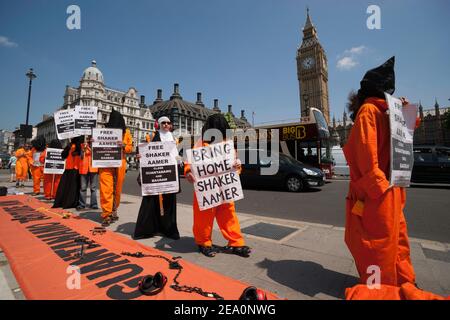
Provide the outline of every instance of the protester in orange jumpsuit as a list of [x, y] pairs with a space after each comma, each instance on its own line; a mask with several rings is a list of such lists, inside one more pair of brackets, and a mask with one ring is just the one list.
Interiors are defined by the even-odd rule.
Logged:
[[28, 170], [28, 159], [26, 155], [27, 149], [26, 151], [26, 146], [21, 146], [16, 151], [15, 155], [17, 159], [16, 166], [16, 187], [21, 188], [19, 187], [24, 187], [24, 182], [27, 178]]
[[[60, 174], [44, 174], [44, 193], [45, 199], [50, 200], [55, 198], [56, 193], [62, 175]], [[61, 142], [57, 139], [53, 139], [48, 146], [48, 148], [61, 149], [62, 149]], [[40, 162], [44, 165], [45, 165], [45, 161], [47, 149], [41, 153], [40, 158]]]
[[[394, 56], [382, 65], [366, 73], [361, 83], [358, 93], [349, 95], [349, 107], [354, 124], [347, 143], [344, 148], [344, 153], [350, 168], [350, 181], [349, 190], [346, 202], [346, 218], [345, 241], [355, 260], [361, 283], [366, 285], [373, 272], [372, 266], [380, 267], [381, 284], [396, 286], [400, 286], [405, 283], [415, 283], [415, 275], [410, 257], [410, 248], [407, 233], [406, 223], [403, 212], [406, 199], [406, 193], [404, 188], [390, 186], [389, 180], [390, 168], [390, 132], [389, 117], [387, 113], [388, 106], [385, 100], [384, 91], [392, 95], [395, 89]], [[402, 98], [404, 105], [406, 100]]]
[[44, 136], [39, 136], [31, 142], [32, 146], [31, 152], [31, 156], [32, 160], [30, 166], [33, 179], [33, 195], [40, 195], [40, 189], [41, 181], [43, 177], [43, 165], [40, 161], [40, 157], [45, 149], [46, 144]]
[[[212, 241], [212, 234], [214, 219], [215, 217], [222, 234], [228, 241], [228, 246], [224, 247], [221, 252], [236, 254], [247, 258], [252, 250], [246, 245], [240, 230], [239, 221], [236, 214], [234, 202], [228, 203], [224, 203], [216, 207], [201, 211], [199, 207], [195, 192], [194, 193], [193, 209], [194, 215], [193, 233], [200, 252], [208, 257], [214, 257], [217, 251], [213, 246]], [[202, 131], [202, 137], [205, 137], [205, 133], [210, 129], [218, 129], [222, 134], [224, 140], [226, 136], [226, 130], [230, 128], [228, 122], [222, 114], [214, 114], [207, 119]], [[186, 178], [191, 183], [195, 182], [195, 178], [191, 171], [190, 164], [186, 162], [184, 170]], [[212, 143], [219, 142], [223, 140], [213, 141], [206, 141], [202, 138], [193, 148], [207, 146]], [[233, 166], [240, 172], [241, 165], [238, 159]]]
[[119, 141], [119, 145], [121, 146], [123, 151], [122, 158], [122, 164], [120, 168], [99, 168], [100, 192], [100, 202], [102, 210], [102, 214], [101, 215], [103, 219], [102, 224], [104, 226], [108, 226], [109, 224], [118, 220], [117, 210], [119, 206], [122, 189], [123, 181], [125, 177], [127, 166], [125, 155], [132, 152], [133, 143], [130, 131], [126, 127], [124, 118], [119, 112], [113, 109], [110, 115], [109, 121], [105, 127], [108, 128], [117, 128], [122, 129], [123, 135], [123, 141]]

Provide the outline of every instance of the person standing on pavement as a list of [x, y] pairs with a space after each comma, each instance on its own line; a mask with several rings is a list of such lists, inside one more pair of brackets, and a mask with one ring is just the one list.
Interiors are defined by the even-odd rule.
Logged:
[[[372, 274], [369, 267], [374, 266], [380, 267], [381, 284], [399, 286], [405, 283], [415, 283], [415, 275], [410, 256], [410, 249], [405, 218], [403, 212], [406, 200], [406, 193], [404, 188], [389, 185], [390, 163], [390, 128], [387, 102], [384, 93], [393, 94], [395, 90], [394, 56], [382, 65], [367, 72], [361, 82], [361, 87], [357, 93], [350, 94], [348, 106], [354, 123], [348, 141], [343, 149], [350, 169], [350, 182], [348, 195], [346, 201], [346, 216], [345, 241], [355, 260], [361, 283], [367, 284], [368, 279]], [[403, 104], [407, 104], [406, 98], [401, 98]]]
[[87, 194], [87, 190], [88, 184], [90, 187], [90, 208], [95, 210], [98, 209], [97, 199], [98, 177], [98, 168], [92, 167], [92, 150], [91, 137], [87, 137], [87, 141], [81, 145], [81, 151], [79, 171], [81, 183], [79, 203], [76, 210], [81, 210], [85, 209], [86, 205]]
[[[222, 252], [234, 254], [245, 257], [249, 257], [251, 250], [248, 246], [245, 246], [245, 242], [242, 236], [238, 219], [236, 214], [234, 202], [224, 203], [216, 207], [201, 211], [199, 207], [195, 192], [194, 193], [193, 207], [194, 219], [193, 230], [194, 238], [200, 252], [208, 257], [214, 257], [216, 253], [216, 249], [212, 246], [212, 232], [215, 217], [222, 234], [228, 241], [228, 246], [224, 247]], [[225, 140], [226, 136], [226, 132], [230, 127], [225, 117], [221, 114], [213, 114], [207, 118], [206, 122], [202, 129], [202, 138], [196, 144], [194, 148], [204, 147], [214, 143], [219, 143]], [[223, 139], [216, 141], [208, 141], [204, 140], [205, 134], [209, 129], [215, 129], [221, 132]], [[190, 164], [186, 162], [184, 172], [187, 180], [191, 183], [195, 183], [195, 178], [191, 171]], [[240, 172], [241, 166], [239, 159], [232, 165]]]
[[102, 216], [102, 226], [108, 226], [112, 223], [118, 220], [117, 210], [120, 204], [121, 193], [122, 191], [123, 182], [126, 172], [126, 157], [125, 155], [132, 152], [133, 143], [130, 131], [126, 126], [123, 116], [117, 111], [113, 109], [110, 116], [109, 122], [104, 126], [107, 128], [115, 128], [122, 129], [123, 136], [123, 140], [118, 142], [122, 149], [122, 164], [120, 168], [99, 168], [100, 192], [100, 200], [102, 211], [101, 218]]
[[[62, 174], [44, 174], [44, 184], [43, 182], [44, 190], [44, 196], [46, 200], [50, 200], [55, 199], [56, 194]], [[47, 148], [59, 149], [63, 149], [62, 148], [61, 142], [57, 139], [53, 139], [50, 143], [45, 150], [41, 153], [40, 158], [40, 162], [44, 165], [45, 165], [45, 161], [47, 150]]]
[[11, 152], [11, 156], [9, 161], [8, 163], [8, 167], [10, 170], [10, 181], [11, 183], [16, 181], [16, 171], [15, 171], [17, 159], [14, 152]]
[[71, 142], [66, 146], [61, 154], [63, 160], [65, 158], [65, 170], [62, 176], [56, 192], [53, 208], [57, 208], [60, 207], [64, 209], [69, 208], [76, 208], [79, 201], [80, 180], [79, 173], [79, 166], [81, 151], [81, 145], [84, 137], [80, 136], [71, 139]]
[[[148, 196], [143, 196], [138, 216], [134, 233], [134, 239], [150, 238], [157, 234], [161, 234], [166, 237], [176, 240], [180, 238], [179, 232], [177, 226], [177, 210], [176, 193], [171, 193], [169, 194], [164, 194]], [[159, 129], [153, 136], [148, 138], [149, 142], [172, 141], [177, 142], [171, 133], [172, 126], [169, 118], [164, 116], [158, 119]]]
[[31, 152], [31, 156], [32, 160], [30, 164], [33, 181], [33, 195], [40, 195], [41, 182], [43, 175], [43, 169], [44, 169], [43, 165], [40, 161], [40, 157], [46, 146], [46, 142], [44, 136], [40, 136], [31, 141], [32, 147]]
[[24, 145], [22, 146], [21, 146], [16, 150], [15, 155], [17, 159], [15, 171], [16, 173], [16, 187], [19, 188], [24, 187], [24, 183], [27, 178], [28, 172], [28, 159], [26, 155], [26, 146]]

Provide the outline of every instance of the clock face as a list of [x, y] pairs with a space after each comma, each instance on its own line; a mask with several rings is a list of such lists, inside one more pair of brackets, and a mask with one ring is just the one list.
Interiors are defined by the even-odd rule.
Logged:
[[310, 69], [314, 66], [314, 62], [315, 62], [313, 57], [308, 57], [304, 59], [302, 63], [304, 69]]

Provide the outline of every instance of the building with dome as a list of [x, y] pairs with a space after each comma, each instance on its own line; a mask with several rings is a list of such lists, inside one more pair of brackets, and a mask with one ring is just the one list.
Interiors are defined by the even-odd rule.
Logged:
[[[219, 107], [218, 99], [214, 99], [214, 104], [212, 108], [209, 108], [203, 104], [201, 91], [197, 93], [197, 99], [195, 103], [184, 100], [179, 91], [179, 84], [175, 83], [174, 86], [173, 92], [168, 100], [164, 100], [162, 97], [162, 89], [158, 89], [156, 98], [151, 106], [149, 107], [155, 119], [165, 116], [169, 117], [173, 125], [174, 133], [175, 137], [200, 134], [204, 123], [209, 116], [216, 113], [221, 113], [222, 111]], [[232, 105], [228, 105], [228, 109], [227, 112], [223, 112], [229, 123], [231, 128], [241, 128], [245, 129], [251, 127], [246, 118], [244, 110], [241, 110], [241, 115], [239, 119], [233, 114]]]
[[[102, 72], [98, 68], [95, 59], [89, 67], [85, 69], [82, 76], [78, 87], [74, 87], [67, 85], [64, 94], [64, 105], [58, 109], [68, 109], [75, 108], [76, 105], [87, 106], [94, 106], [98, 107], [98, 114], [97, 125], [100, 127], [104, 126], [109, 120], [109, 115], [113, 108], [121, 113], [124, 117], [127, 126], [132, 134], [135, 147], [139, 141], [145, 140], [145, 135], [154, 130], [154, 119], [149, 109], [145, 105], [145, 96], [138, 96], [138, 92], [135, 88], [131, 87], [126, 91], [111, 88], [106, 86]], [[38, 131], [38, 135], [44, 135], [47, 141], [57, 138], [55, 128], [53, 116], [45, 115], [43, 121], [37, 125]]]

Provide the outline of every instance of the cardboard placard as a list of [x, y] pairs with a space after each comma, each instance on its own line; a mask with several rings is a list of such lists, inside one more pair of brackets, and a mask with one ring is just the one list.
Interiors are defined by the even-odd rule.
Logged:
[[96, 127], [97, 121], [97, 112], [98, 108], [95, 106], [75, 106], [74, 123], [74, 131], [76, 135], [92, 135], [92, 130]]
[[61, 155], [63, 150], [64, 149], [47, 148], [46, 150], [46, 154], [44, 166], [44, 174], [63, 174], [65, 169], [65, 160], [63, 160]]
[[122, 140], [122, 129], [96, 128], [92, 130], [93, 141], [92, 146], [92, 166], [96, 168], [117, 168], [122, 166], [122, 147], [118, 146], [118, 142]]
[[140, 164], [140, 171], [142, 196], [162, 194], [175, 193], [179, 192], [178, 170], [176, 157], [178, 153], [176, 143], [171, 141], [165, 142], [155, 142], [139, 144]]

